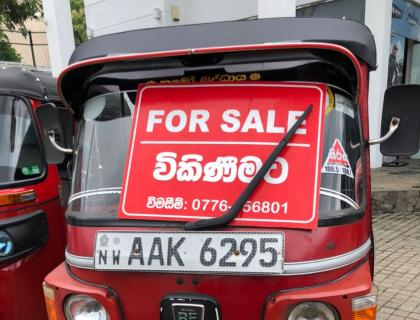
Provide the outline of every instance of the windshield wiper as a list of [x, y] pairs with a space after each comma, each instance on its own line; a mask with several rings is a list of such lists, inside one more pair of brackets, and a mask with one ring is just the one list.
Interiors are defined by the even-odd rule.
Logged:
[[307, 117], [313, 108], [311, 104], [298, 119], [292, 127], [278, 144], [266, 160], [253, 178], [245, 188], [227, 213], [219, 217], [208, 219], [204, 219], [192, 222], [189, 222], [184, 225], [184, 229], [189, 230], [209, 229], [226, 225], [235, 219], [248, 199], [252, 194], [265, 175], [271, 167], [275, 160], [302, 123]]
[[14, 97], [12, 104], [11, 116], [10, 133], [10, 152], [13, 153], [15, 149], [15, 145], [16, 129], [16, 123], [15, 104], [16, 100]]

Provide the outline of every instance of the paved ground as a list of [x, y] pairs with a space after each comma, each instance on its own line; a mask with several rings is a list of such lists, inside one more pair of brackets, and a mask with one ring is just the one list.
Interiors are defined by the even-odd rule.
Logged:
[[379, 307], [377, 320], [401, 320], [405, 319], [416, 320], [420, 320], [420, 212], [413, 212], [409, 213], [396, 213], [378, 214], [374, 216], [375, 255], [376, 259], [375, 266], [375, 280], [379, 289]]

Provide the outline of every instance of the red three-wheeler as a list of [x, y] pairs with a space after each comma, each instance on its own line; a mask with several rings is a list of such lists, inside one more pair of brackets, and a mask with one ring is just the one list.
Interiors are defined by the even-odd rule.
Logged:
[[[368, 73], [376, 67], [375, 43], [371, 33], [365, 26], [351, 21], [331, 19], [279, 19], [216, 23], [132, 31], [95, 38], [78, 47], [58, 80], [58, 88], [64, 100], [74, 111], [78, 120], [71, 195], [66, 215], [68, 236], [65, 262], [45, 277], [44, 292], [51, 320], [111, 319], [116, 320], [219, 320], [376, 319], [376, 294], [373, 282], [373, 243], [370, 192], [368, 110]], [[390, 133], [373, 143], [384, 141], [396, 130], [402, 117], [397, 113], [392, 117]]]
[[[66, 178], [65, 156], [57, 152], [54, 159], [45, 156], [44, 139], [37, 114], [47, 103], [60, 115], [60, 127], [67, 128], [67, 139], [71, 142], [73, 125], [71, 113], [61, 103], [55, 88], [55, 79], [42, 72], [26, 71], [19, 68], [0, 69], [0, 307], [0, 320], [16, 320], [20, 319], [43, 320], [47, 317], [41, 283], [47, 274], [64, 260], [65, 236], [65, 222], [64, 215], [69, 182]], [[65, 143], [66, 136], [61, 134], [61, 142]]]

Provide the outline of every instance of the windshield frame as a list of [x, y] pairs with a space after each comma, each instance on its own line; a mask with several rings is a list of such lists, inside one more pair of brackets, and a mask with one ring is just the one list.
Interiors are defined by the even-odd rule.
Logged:
[[0, 96], [9, 96], [18, 98], [22, 100], [27, 110], [32, 123], [34, 127], [35, 135], [43, 167], [43, 170], [40, 176], [34, 178], [30, 178], [18, 181], [8, 182], [0, 182], [0, 190], [3, 189], [22, 187], [33, 185], [41, 182], [45, 180], [48, 174], [48, 164], [46, 161], [45, 152], [42, 140], [39, 129], [39, 125], [34, 113], [31, 102], [27, 97], [22, 95], [0, 90]]
[[[363, 138], [363, 131], [360, 105], [357, 98], [339, 87], [328, 85], [344, 92], [350, 96], [355, 107], [358, 118], [357, 122], [360, 141], [360, 160], [362, 165], [361, 180], [361, 193], [363, 196], [358, 208], [349, 208], [338, 210], [321, 210], [326, 214], [318, 216], [318, 227], [324, 227], [341, 225], [355, 222], [363, 217], [367, 206], [367, 181], [365, 157], [366, 143]], [[119, 219], [115, 217], [87, 217], [83, 215], [74, 214], [68, 205], [66, 213], [67, 222], [71, 225], [80, 226], [106, 226], [125, 227], [129, 226], [134, 227], [182, 227], [186, 222], [161, 221], [157, 220], [153, 221], [137, 219], [127, 220]], [[124, 92], [137, 91], [135, 90], [120, 90], [115, 92], [109, 92], [91, 97], [85, 101], [79, 110], [82, 114], [86, 104], [99, 96]], [[77, 133], [75, 139], [75, 149], [80, 142], [80, 134], [79, 125], [82, 119], [78, 119]]]

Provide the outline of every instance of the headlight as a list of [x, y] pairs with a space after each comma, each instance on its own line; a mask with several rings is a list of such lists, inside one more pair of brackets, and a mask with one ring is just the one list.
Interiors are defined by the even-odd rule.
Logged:
[[101, 304], [95, 299], [89, 296], [85, 295], [72, 295], [66, 300], [64, 308], [65, 314], [67, 320], [109, 320], [108, 314], [102, 304]]
[[332, 308], [327, 305], [323, 303], [317, 302], [305, 302], [297, 305], [292, 309], [288, 316], [287, 320], [337, 320], [336, 313]]

